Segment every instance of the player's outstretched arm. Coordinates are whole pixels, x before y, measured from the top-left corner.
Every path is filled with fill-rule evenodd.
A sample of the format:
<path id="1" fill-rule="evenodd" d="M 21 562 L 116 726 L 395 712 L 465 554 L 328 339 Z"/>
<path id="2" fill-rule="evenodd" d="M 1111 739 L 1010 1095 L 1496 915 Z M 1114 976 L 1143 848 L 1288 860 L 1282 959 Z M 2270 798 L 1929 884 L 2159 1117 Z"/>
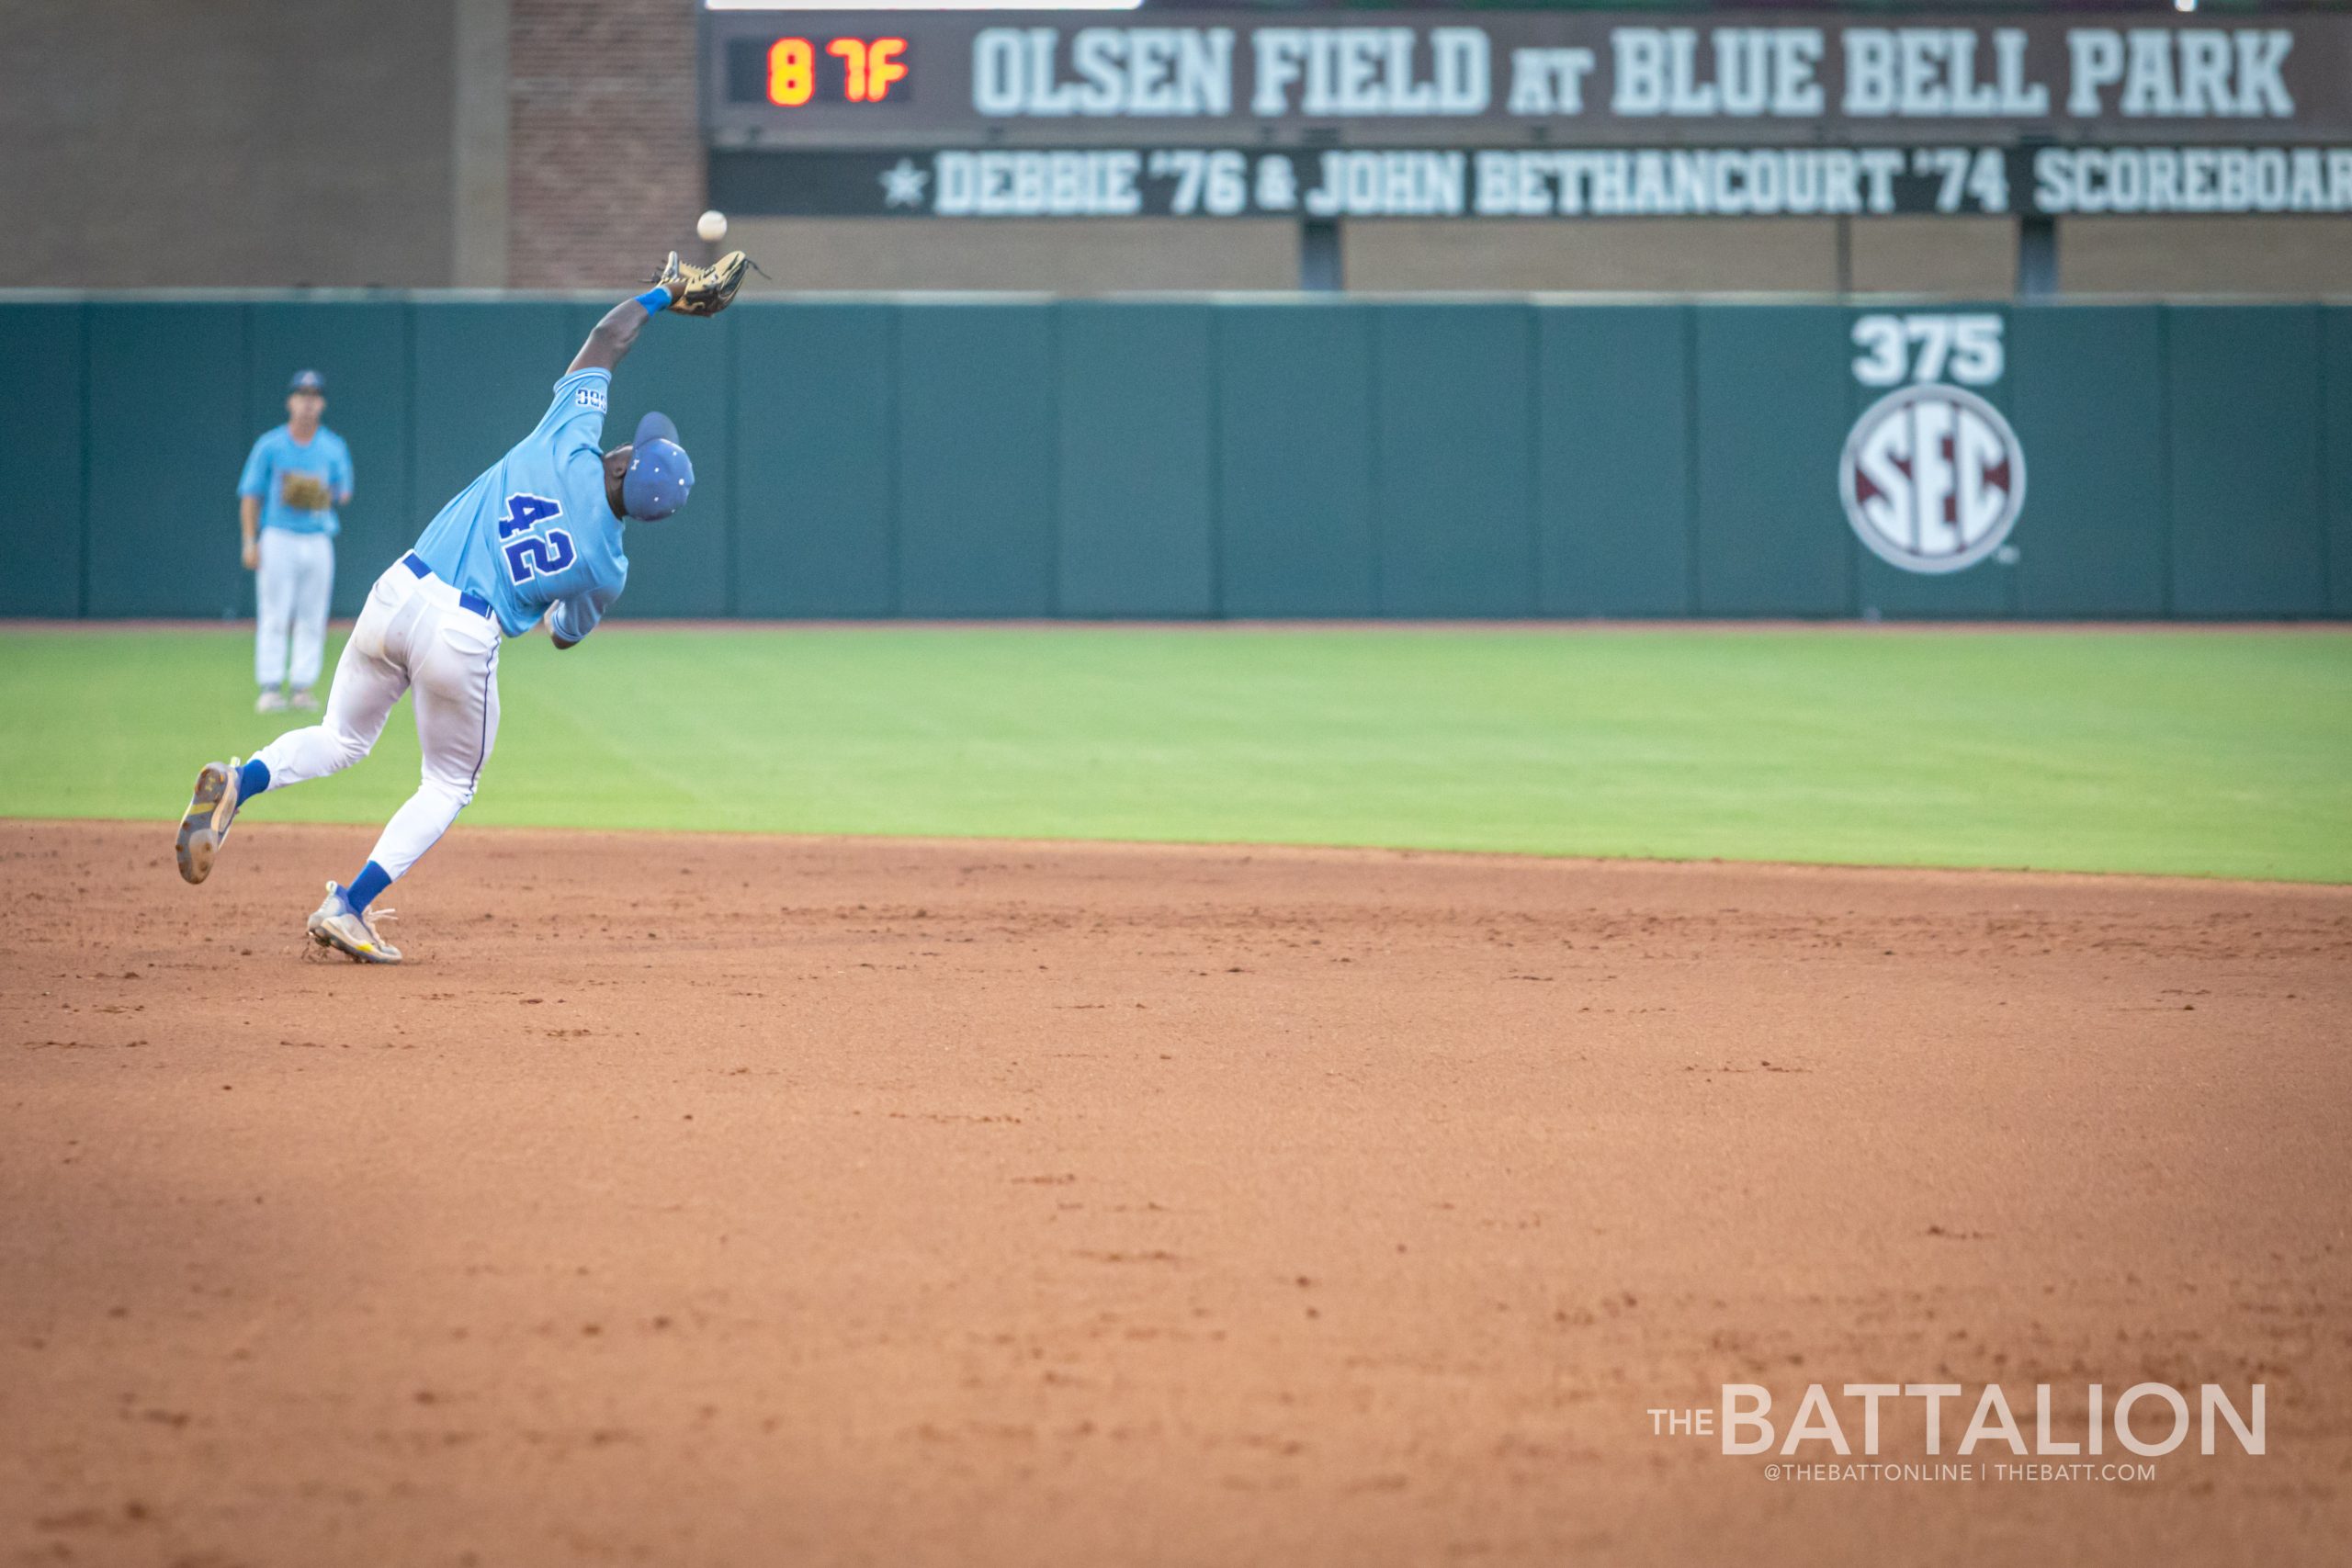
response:
<path id="1" fill-rule="evenodd" d="M 628 351 L 644 323 L 655 310 L 674 307 L 682 315 L 714 316 L 732 301 L 749 263 L 744 253 L 732 251 L 707 268 L 682 264 L 673 251 L 652 288 L 643 294 L 616 305 L 594 329 L 566 374 L 590 368 L 612 369 Z"/>
<path id="2" fill-rule="evenodd" d="M 595 325 L 569 367 L 567 375 L 589 368 L 611 369 L 629 352 L 639 333 L 656 308 L 662 308 L 674 299 L 666 288 L 658 285 L 647 294 L 620 301 Z M 658 299 L 660 305 L 650 302 Z"/>

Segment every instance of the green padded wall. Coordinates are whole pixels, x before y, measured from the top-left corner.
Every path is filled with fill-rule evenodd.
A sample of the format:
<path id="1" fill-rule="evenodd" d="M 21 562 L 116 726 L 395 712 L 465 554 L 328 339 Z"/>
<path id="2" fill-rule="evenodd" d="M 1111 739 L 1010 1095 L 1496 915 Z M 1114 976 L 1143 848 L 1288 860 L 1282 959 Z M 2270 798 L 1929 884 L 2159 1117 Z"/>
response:
<path id="1" fill-rule="evenodd" d="M 895 359 L 898 385 L 897 475 L 899 611 L 907 615 L 930 617 L 1043 616 L 1056 614 L 1056 402 L 1053 307 L 1042 304 L 940 304 L 905 306 L 899 310 Z"/>
<path id="2" fill-rule="evenodd" d="M 99 616 L 246 616 L 254 610 L 251 582 L 239 559 L 237 481 L 257 429 L 247 428 L 246 306 L 238 303 L 110 301 L 91 304 L 87 311 L 90 387 L 87 613 Z"/>
<path id="3" fill-rule="evenodd" d="M 1837 496 L 1837 463 L 1855 412 L 1848 312 L 1836 307 L 1798 306 L 1763 310 L 1735 307 L 1702 307 L 1697 313 L 1693 384 L 1697 445 L 1695 509 L 1699 558 L 1697 609 L 1701 615 L 1818 616 L 1853 614 L 1856 544 Z"/>
<path id="4" fill-rule="evenodd" d="M 1213 312 L 1217 394 L 1218 517 L 1223 612 L 1235 618 L 1372 616 L 1377 610 L 1374 536 L 1373 356 L 1369 310 L 1363 306 L 1334 302 L 1221 306 Z"/>
<path id="5" fill-rule="evenodd" d="M 2007 335 L 2008 414 L 2028 458 L 2028 496 L 2010 541 L 2018 549 L 2018 609 L 2027 615 L 2069 617 L 2156 617 L 2165 613 L 2167 553 L 2164 354 L 2161 314 L 2146 306 L 2029 307 L 2012 310 Z"/>
<path id="6" fill-rule="evenodd" d="M 736 333 L 731 378 L 735 482 L 733 614 L 753 616 L 882 617 L 897 611 L 895 498 L 895 310 L 880 305 L 743 302 L 729 312 Z"/>
<path id="7" fill-rule="evenodd" d="M 2352 615 L 2352 305 L 2332 305 L 2322 310 L 2322 366 L 2324 389 L 2323 443 L 2327 503 L 2327 525 L 2324 546 L 2328 572 L 2328 613 L 2334 615 Z"/>
<path id="8" fill-rule="evenodd" d="M 2326 606 L 2319 464 L 2319 312 L 2313 306 L 2177 306 L 2165 308 L 2171 466 L 2172 610 L 2189 616 L 2281 616 L 2322 614 Z"/>
<path id="9" fill-rule="evenodd" d="M 1537 310 L 1537 521 L 1541 566 L 1538 610 L 1548 616 L 1688 615 L 1694 612 L 1695 562 L 1692 535 L 1691 310 L 1681 306 L 1543 307 Z"/>
<path id="10" fill-rule="evenodd" d="M 1058 611 L 1068 615 L 1198 617 L 1216 614 L 1213 399 L 1209 307 L 1071 303 L 1060 307 L 1057 325 L 1059 581 Z"/>
<path id="11" fill-rule="evenodd" d="M 85 535 L 85 419 L 87 365 L 84 307 L 77 303 L 0 304 L 0 429 L 10 433 L 0 444 L 0 493 L 8 496 L 13 515 L 0 530 L 0 615 L 69 617 L 83 614 L 82 558 Z"/>
<path id="12" fill-rule="evenodd" d="M 1536 612 L 1538 577 L 1533 501 L 1533 323 L 1531 307 L 1498 304 L 1376 306 L 1374 313 L 1378 603 L 1383 615 L 1420 617 L 1524 617 Z"/>
<path id="13" fill-rule="evenodd" d="M 620 616 L 1514 617 L 1518 616 L 2276 617 L 2352 614 L 2352 307 L 2308 305 L 1381 302 L 1342 299 L 1118 302 L 746 300 L 717 322 L 657 318 L 616 378 L 607 443 L 627 441 L 645 409 L 670 412 L 696 464 L 695 498 L 675 520 L 630 527 L 631 581 Z M 532 427 L 604 301 L 388 295 L 0 300 L 14 427 L 40 433 L 0 457 L 23 515 L 0 541 L 0 614 L 249 617 L 253 585 L 236 560 L 234 479 L 252 440 L 280 419 L 288 373 L 315 367 L 330 378 L 329 421 L 353 446 L 358 496 L 345 516 L 335 604 L 345 614 L 445 502 Z M 2008 552 L 1951 575 L 1914 575 L 1880 561 L 1855 539 L 1837 495 L 1837 461 L 1858 415 L 1885 390 L 1858 378 L 1855 329 L 1863 314 L 1971 311 L 2003 320 L 2004 373 L 1977 389 L 2008 417 L 2027 453 L 2028 495 Z"/>

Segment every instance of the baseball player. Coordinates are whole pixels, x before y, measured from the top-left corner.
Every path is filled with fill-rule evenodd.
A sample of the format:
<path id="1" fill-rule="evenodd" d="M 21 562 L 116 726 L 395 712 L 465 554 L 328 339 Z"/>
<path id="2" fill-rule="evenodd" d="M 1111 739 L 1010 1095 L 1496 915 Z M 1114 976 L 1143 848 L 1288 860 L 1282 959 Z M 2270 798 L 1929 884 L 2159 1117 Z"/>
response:
<path id="1" fill-rule="evenodd" d="M 632 444 L 599 452 L 612 370 L 654 312 L 714 315 L 732 300 L 747 262 L 738 251 L 707 268 L 681 265 L 674 253 L 652 289 L 616 306 L 593 331 L 554 389 L 553 400 L 534 431 L 440 511 L 409 552 L 378 579 L 340 659 L 322 724 L 282 735 L 247 761 L 205 764 L 177 832 L 177 865 L 188 883 L 205 880 L 240 808 L 261 793 L 334 773 L 368 754 L 402 693 L 413 689 L 423 757 L 422 785 L 388 823 L 367 863 L 347 886 L 328 882 L 325 900 L 306 923 L 312 939 L 366 963 L 399 963 L 401 953 L 381 939 L 368 915 L 372 901 L 432 848 L 471 798 L 497 736 L 497 664 L 502 637 L 523 635 L 545 617 L 558 649 L 572 648 L 594 629 L 627 582 L 624 521 L 664 519 L 685 502 L 694 480 L 692 466 L 667 418 L 648 413 Z"/>
<path id="2" fill-rule="evenodd" d="M 350 503 L 354 485 L 350 453 L 341 437 L 321 423 L 325 404 L 323 378 L 314 369 L 294 375 L 287 397 L 288 422 L 256 439 L 239 480 L 243 566 L 256 573 L 258 619 L 254 669 L 260 691 L 257 712 L 317 708 L 312 691 L 321 671 L 334 575 L 334 539 L 340 529 L 335 507 Z"/>

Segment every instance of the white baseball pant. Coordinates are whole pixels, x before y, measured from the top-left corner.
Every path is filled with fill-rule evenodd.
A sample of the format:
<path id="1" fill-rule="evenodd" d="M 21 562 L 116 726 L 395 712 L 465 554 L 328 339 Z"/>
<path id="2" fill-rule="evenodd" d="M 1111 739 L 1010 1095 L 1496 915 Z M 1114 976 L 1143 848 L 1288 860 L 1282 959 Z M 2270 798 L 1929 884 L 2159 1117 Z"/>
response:
<path id="1" fill-rule="evenodd" d="M 394 880 L 406 873 L 443 835 L 470 799 L 495 740 L 499 716 L 497 671 L 502 632 L 495 619 L 460 605 L 458 591 L 435 577 L 418 578 L 403 560 L 396 562 L 376 582 L 338 663 L 321 724 L 284 734 L 255 754 L 269 768 L 271 790 L 338 773 L 368 753 L 402 693 L 413 689 L 423 760 L 421 786 L 390 820 L 370 857 Z"/>
<path id="2" fill-rule="evenodd" d="M 304 691 L 315 685 L 322 669 L 334 574 L 334 541 L 328 535 L 299 533 L 280 528 L 264 528 L 259 535 L 256 587 L 258 613 L 255 662 L 256 683 L 266 691 L 287 682 Z"/>

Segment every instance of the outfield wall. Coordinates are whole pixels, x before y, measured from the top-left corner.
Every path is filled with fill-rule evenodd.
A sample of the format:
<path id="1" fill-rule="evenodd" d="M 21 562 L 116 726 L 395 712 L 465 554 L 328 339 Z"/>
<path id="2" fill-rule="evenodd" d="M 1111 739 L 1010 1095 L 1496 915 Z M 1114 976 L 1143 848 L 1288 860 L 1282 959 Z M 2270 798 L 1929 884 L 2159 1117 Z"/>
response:
<path id="1" fill-rule="evenodd" d="M 695 500 L 676 522 L 632 526 L 627 614 L 639 616 L 923 617 L 1657 616 L 2291 617 L 2352 614 L 2352 305 L 1392 302 L 1285 299 L 1145 302 L 746 300 L 717 321 L 656 321 L 617 378 L 608 436 L 621 440 L 649 406 L 672 413 L 697 463 Z M 0 533 L 0 615 L 248 616 L 253 587 L 237 562 L 234 481 L 253 436 L 279 419 L 288 373 L 321 368 L 358 476 L 341 545 L 336 610 L 354 613 L 373 576 L 447 499 L 526 431 L 604 301 L 382 296 L 0 301 L 0 484 L 14 513 Z M 2005 417 L 2017 451 L 1975 457 L 1975 498 L 2023 492 L 2002 547 L 1961 570 L 1903 570 L 1863 547 L 1841 495 L 1840 457 L 1865 410 L 1919 382 L 1962 385 Z"/>

